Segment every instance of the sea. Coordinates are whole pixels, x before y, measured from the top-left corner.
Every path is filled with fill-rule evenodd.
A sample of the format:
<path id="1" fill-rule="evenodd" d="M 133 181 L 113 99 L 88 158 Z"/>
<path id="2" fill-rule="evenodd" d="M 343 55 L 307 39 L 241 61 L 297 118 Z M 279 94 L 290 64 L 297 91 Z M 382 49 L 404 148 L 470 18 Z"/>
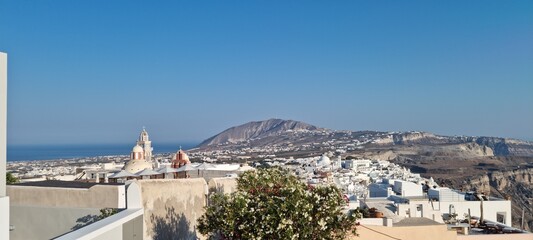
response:
<path id="1" fill-rule="evenodd" d="M 51 160 L 68 159 L 90 157 L 121 155 L 129 155 L 134 145 L 130 143 L 131 144 L 102 144 L 96 145 L 92 144 L 86 145 L 24 145 L 7 145 L 7 161 L 24 161 L 47 160 Z M 180 145 L 175 144 L 153 144 L 153 154 L 175 152 L 179 150 Z M 187 143 L 180 146 L 183 150 L 191 149 L 198 145 L 197 143 Z"/>

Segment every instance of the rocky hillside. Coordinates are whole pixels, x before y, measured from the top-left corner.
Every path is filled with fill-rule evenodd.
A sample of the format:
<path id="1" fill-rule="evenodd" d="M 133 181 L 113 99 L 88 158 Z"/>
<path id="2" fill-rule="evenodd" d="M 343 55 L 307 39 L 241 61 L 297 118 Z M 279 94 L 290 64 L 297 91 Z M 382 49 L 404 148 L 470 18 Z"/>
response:
<path id="1" fill-rule="evenodd" d="M 409 150 L 414 155 L 423 154 L 427 156 L 448 156 L 457 155 L 457 157 L 497 156 L 502 157 L 512 156 L 523 157 L 533 157 L 533 143 L 519 140 L 495 137 L 449 136 L 438 135 L 426 132 L 392 132 L 360 131 L 338 131 L 321 128 L 299 121 L 275 119 L 256 121 L 229 128 L 202 142 L 197 148 L 214 150 L 231 149 L 236 150 L 240 148 L 256 147 L 289 146 L 301 150 L 296 146 L 314 145 L 321 144 L 328 148 L 338 148 L 343 145 L 349 150 L 349 145 L 357 144 L 365 146 L 396 149 L 402 151 Z M 318 152 L 323 148 L 316 148 Z"/>
<path id="2" fill-rule="evenodd" d="M 229 128 L 218 134 L 202 142 L 198 147 L 203 147 L 215 145 L 223 145 L 244 142 L 274 136 L 280 136 L 291 131 L 315 131 L 320 129 L 315 126 L 302 122 L 290 120 L 274 119 L 270 119 L 268 120 L 251 122 L 238 126 Z"/>
<path id="3" fill-rule="evenodd" d="M 412 144 L 423 145 L 432 145 L 455 144 L 464 144 L 475 143 L 480 146 L 485 147 L 485 151 L 491 151 L 496 156 L 533 156 L 533 143 L 520 140 L 495 137 L 477 137 L 455 136 L 441 136 L 425 132 L 405 132 L 401 133 L 394 133 L 392 136 L 394 145 L 408 145 Z"/>

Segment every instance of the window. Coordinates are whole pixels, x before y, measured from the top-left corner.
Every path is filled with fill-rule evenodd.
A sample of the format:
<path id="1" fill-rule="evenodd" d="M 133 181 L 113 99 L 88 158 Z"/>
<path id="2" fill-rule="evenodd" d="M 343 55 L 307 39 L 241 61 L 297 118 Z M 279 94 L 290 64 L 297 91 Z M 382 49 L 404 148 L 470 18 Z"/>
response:
<path id="1" fill-rule="evenodd" d="M 506 212 L 497 212 L 497 218 L 496 216 L 497 222 L 504 224 L 506 224 Z"/>

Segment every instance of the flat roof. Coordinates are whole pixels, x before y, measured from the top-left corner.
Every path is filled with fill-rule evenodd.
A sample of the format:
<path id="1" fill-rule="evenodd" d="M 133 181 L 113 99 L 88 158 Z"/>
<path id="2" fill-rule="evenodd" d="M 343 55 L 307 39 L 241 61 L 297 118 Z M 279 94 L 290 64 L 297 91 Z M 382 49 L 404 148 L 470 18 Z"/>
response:
<path id="1" fill-rule="evenodd" d="M 124 183 L 96 183 L 92 182 L 70 181 L 50 180 L 46 180 L 44 181 L 26 182 L 24 183 L 12 184 L 12 186 L 27 186 L 46 187 L 50 187 L 71 188 L 85 188 L 87 189 L 92 187 L 96 185 L 124 185 Z"/>
<path id="2" fill-rule="evenodd" d="M 424 217 L 412 217 L 410 218 L 406 218 L 393 225 L 393 226 L 397 227 L 406 226 L 418 226 L 437 225 L 445 225 Z"/>

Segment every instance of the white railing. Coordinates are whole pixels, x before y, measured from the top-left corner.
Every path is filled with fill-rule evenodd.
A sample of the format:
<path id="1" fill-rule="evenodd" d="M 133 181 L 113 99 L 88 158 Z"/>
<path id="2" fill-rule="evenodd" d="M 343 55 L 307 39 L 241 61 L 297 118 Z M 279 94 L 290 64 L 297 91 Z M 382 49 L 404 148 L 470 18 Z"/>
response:
<path id="1" fill-rule="evenodd" d="M 122 233 L 122 226 L 138 217 L 143 215 L 144 211 L 141 207 L 137 209 L 126 209 L 114 215 L 108 217 L 79 229 L 58 237 L 54 239 L 59 240 L 71 240 L 75 239 L 82 240 L 89 240 L 101 238 L 102 236 L 114 231 L 118 230 L 117 232 L 121 237 Z M 140 240 L 143 236 L 138 236 Z M 141 234 L 144 231 L 140 230 Z M 114 235 L 116 237 L 120 236 Z"/>

